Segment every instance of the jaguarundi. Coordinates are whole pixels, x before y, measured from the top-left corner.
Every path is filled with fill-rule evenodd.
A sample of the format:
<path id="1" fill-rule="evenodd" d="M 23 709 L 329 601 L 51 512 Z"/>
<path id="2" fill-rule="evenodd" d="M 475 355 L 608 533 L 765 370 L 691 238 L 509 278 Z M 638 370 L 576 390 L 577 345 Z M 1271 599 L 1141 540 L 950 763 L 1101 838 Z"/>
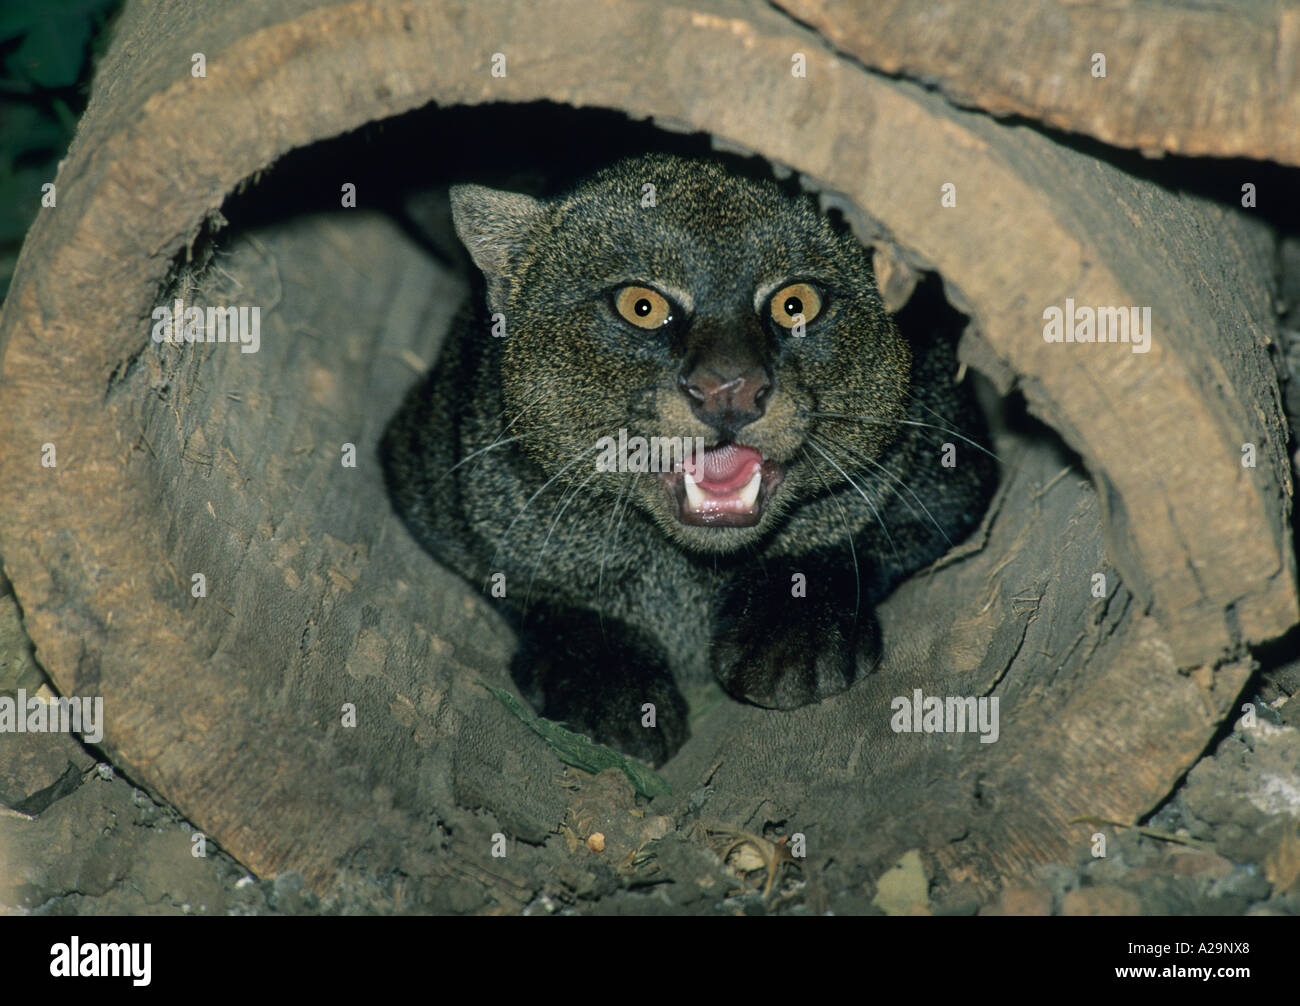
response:
<path id="1" fill-rule="evenodd" d="M 688 738 L 687 708 L 678 684 L 714 677 L 732 697 L 787 710 L 836 695 L 875 665 L 882 641 L 873 608 L 900 580 L 940 556 L 979 522 L 995 481 L 995 464 L 975 446 L 985 429 L 968 382 L 955 384 L 956 354 L 946 339 L 905 338 L 879 297 L 868 250 L 819 211 L 810 196 L 704 159 L 652 154 L 621 160 L 552 200 L 467 184 L 450 190 L 454 224 L 483 279 L 427 377 L 412 390 L 386 432 L 381 449 L 392 500 L 414 537 L 435 557 L 499 604 L 521 636 L 512 672 L 521 691 L 541 714 L 657 765 Z"/>

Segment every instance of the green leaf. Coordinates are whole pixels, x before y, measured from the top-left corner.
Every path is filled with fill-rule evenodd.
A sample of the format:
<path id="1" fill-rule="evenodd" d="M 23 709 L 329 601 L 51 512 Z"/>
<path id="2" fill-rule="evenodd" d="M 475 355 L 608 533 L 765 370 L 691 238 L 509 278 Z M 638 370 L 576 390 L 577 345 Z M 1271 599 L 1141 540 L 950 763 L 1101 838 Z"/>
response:
<path id="1" fill-rule="evenodd" d="M 56 117 L 34 104 L 18 102 L 0 98 L 0 135 L 5 136 L 5 143 L 0 148 L 0 162 L 9 163 L 30 154 L 44 151 L 52 155 L 61 155 L 65 152 L 72 134 L 64 129 Z"/>
<path id="2" fill-rule="evenodd" d="M 494 687 L 480 680 L 480 684 L 498 698 L 506 708 L 543 739 L 563 762 L 594 774 L 609 768 L 618 768 L 623 772 L 638 794 L 651 798 L 672 793 L 667 782 L 651 768 L 636 760 L 595 742 L 585 735 L 570 731 L 550 720 L 538 716 L 526 708 L 508 692 Z"/>
<path id="3" fill-rule="evenodd" d="M 48 16 L 46 9 L 38 0 L 18 0 L 0 8 L 0 43 L 6 42 L 23 35 L 29 31 L 31 27 Z"/>
<path id="4" fill-rule="evenodd" d="M 91 24 L 87 18 L 74 16 L 57 16 L 43 19 L 32 26 L 18 49 L 9 57 L 7 64 L 13 72 L 45 88 L 67 87 L 76 83 L 86 56 L 86 47 L 90 36 Z"/>
<path id="5" fill-rule="evenodd" d="M 35 26 L 44 21 L 61 18 L 90 20 L 104 17 L 117 4 L 118 0 L 7 0 L 0 8 L 0 44 L 27 34 Z"/>
<path id="6" fill-rule="evenodd" d="M 11 173 L 0 167 L 0 242 L 19 245 L 39 212 L 42 194 L 40 185 L 53 179 L 46 173 L 33 169 L 25 169 Z"/>

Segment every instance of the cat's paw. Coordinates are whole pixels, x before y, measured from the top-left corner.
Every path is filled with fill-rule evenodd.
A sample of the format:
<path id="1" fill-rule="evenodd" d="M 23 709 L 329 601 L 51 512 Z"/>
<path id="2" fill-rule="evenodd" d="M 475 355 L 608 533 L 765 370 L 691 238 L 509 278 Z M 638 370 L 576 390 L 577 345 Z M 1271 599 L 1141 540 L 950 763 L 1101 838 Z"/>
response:
<path id="1" fill-rule="evenodd" d="M 874 615 L 868 612 L 855 620 L 835 617 L 801 617 L 796 610 L 780 621 L 742 618 L 724 624 L 716 637 L 711 654 L 715 676 L 724 689 L 734 697 L 768 708 L 790 709 L 811 704 L 846 690 L 860 673 L 873 667 L 879 655 L 879 631 Z"/>
<path id="2" fill-rule="evenodd" d="M 667 762 L 688 739 L 687 709 L 684 701 L 676 689 L 653 683 L 644 687 L 620 689 L 617 693 L 605 695 L 589 717 L 572 710 L 554 709 L 555 713 L 570 724 L 570 728 L 587 733 L 599 742 L 657 767 Z M 649 725 L 650 710 L 653 706 L 653 725 Z"/>
<path id="3" fill-rule="evenodd" d="M 567 612 L 547 617 L 545 635 L 532 635 L 517 653 L 511 670 L 517 685 L 541 715 L 627 755 L 660 767 L 689 739 L 687 707 L 666 666 L 654 656 L 651 645 L 615 622 L 606 622 L 603 628 L 586 613 Z"/>
<path id="4" fill-rule="evenodd" d="M 675 687 L 662 681 L 627 680 L 622 677 L 623 667 L 605 666 L 606 678 L 590 678 L 581 686 L 552 691 L 541 703 L 541 714 L 618 751 L 660 767 L 679 749 L 689 736 L 686 703 Z"/>

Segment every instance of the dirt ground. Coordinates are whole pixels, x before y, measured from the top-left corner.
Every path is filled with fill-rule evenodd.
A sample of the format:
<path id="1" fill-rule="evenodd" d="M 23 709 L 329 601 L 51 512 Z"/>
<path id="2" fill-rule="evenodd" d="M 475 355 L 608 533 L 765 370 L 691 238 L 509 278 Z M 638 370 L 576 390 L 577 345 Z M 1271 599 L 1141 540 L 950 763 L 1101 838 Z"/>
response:
<path id="1" fill-rule="evenodd" d="M 766 870 L 744 846 L 722 862 L 726 839 L 707 834 L 697 820 L 653 817 L 616 771 L 591 776 L 557 765 L 557 782 L 576 795 L 565 829 L 545 841 L 568 846 L 572 869 L 556 873 L 542 888 L 527 892 L 525 914 L 1003 914 L 1300 915 L 1300 672 L 1300 660 L 1261 673 L 1252 691 L 1253 723 L 1245 716 L 1193 770 L 1142 830 L 1097 825 L 1106 842 L 1104 857 L 1085 849 L 1076 862 L 1047 865 L 1009 884 L 999 899 L 981 902 L 960 887 L 932 881 L 922 860 L 911 853 L 879 881 L 828 889 L 812 871 L 781 866 L 765 899 Z M 18 915 L 140 914 L 145 915 L 380 914 L 421 908 L 387 882 L 353 877 L 330 896 L 319 900 L 295 873 L 259 879 L 211 843 L 200 849 L 194 828 L 173 809 L 159 804 L 76 740 L 65 735 L 4 734 L 0 741 L 0 913 Z M 10 593 L 1 599 L 5 672 L 33 672 L 16 623 L 14 599 Z M 637 873 L 613 869 L 603 852 L 614 851 L 629 825 L 639 833 L 631 842 L 653 850 Z M 621 820 L 583 821 L 581 807 L 588 794 L 603 808 L 620 804 L 629 812 Z M 608 850 L 594 851 L 576 837 L 574 828 L 588 834 L 596 826 L 608 831 Z M 465 911 L 493 911 L 467 895 Z"/>

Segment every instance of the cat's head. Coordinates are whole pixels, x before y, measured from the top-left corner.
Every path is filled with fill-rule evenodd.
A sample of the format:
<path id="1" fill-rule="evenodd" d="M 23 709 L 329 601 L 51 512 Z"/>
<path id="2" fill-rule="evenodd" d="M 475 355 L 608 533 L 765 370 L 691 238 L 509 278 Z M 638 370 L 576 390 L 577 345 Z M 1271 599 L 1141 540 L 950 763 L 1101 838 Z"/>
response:
<path id="1" fill-rule="evenodd" d="M 502 338 L 501 377 L 509 435 L 543 471 L 577 492 L 571 505 L 610 514 L 621 499 L 646 511 L 670 538 L 693 550 L 718 553 L 741 549 L 769 533 L 799 501 L 843 488 L 848 474 L 875 460 L 895 436 L 910 392 L 911 353 L 877 293 L 868 253 L 850 234 L 831 225 L 806 195 L 785 193 L 774 182 L 738 176 L 712 161 L 650 155 L 621 161 L 553 202 L 472 185 L 455 186 L 451 194 L 456 230 L 486 279 L 488 303 Z M 494 337 L 486 319 L 480 338 Z"/>

